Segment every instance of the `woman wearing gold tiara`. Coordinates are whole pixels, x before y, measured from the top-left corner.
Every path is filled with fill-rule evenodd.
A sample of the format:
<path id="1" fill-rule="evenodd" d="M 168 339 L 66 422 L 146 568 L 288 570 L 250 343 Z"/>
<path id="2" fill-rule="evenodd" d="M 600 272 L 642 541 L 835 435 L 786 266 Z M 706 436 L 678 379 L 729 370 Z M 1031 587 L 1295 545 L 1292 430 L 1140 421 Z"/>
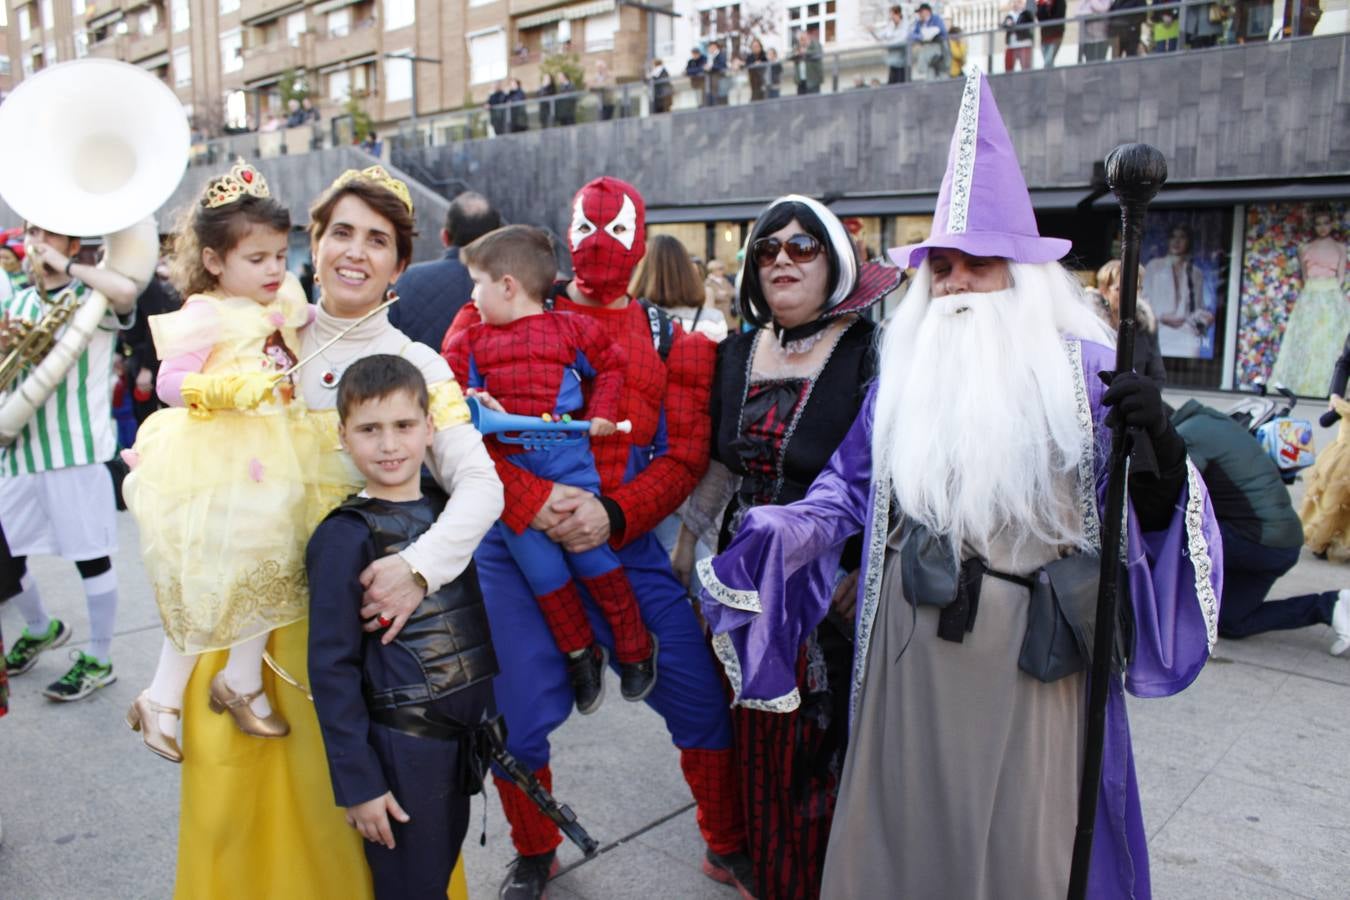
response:
<path id="1" fill-rule="evenodd" d="M 369 604 L 363 611 L 392 639 L 425 595 L 462 574 L 477 543 L 502 511 L 502 488 L 447 365 L 431 348 L 413 342 L 391 326 L 380 307 L 387 291 L 411 259 L 414 222 L 408 187 L 378 167 L 343 173 L 312 206 L 310 232 L 318 285 L 322 292 L 314 324 L 301 336 L 300 358 L 318 354 L 298 370 L 299 387 L 324 443 L 309 467 L 309 504 L 301 542 L 327 513 L 360 485 L 359 476 L 339 449 L 334 408 L 337 380 L 359 358 L 380 353 L 399 354 L 418 366 L 429 384 L 436 435 L 427 464 L 450 497 L 436 525 L 400 554 L 379 560 L 363 573 Z M 292 728 L 286 741 L 252 741 L 222 726 L 219 717 L 198 715 L 211 674 L 225 663 L 221 653 L 204 659 L 187 694 L 184 727 L 189 752 L 183 766 L 177 898 L 233 898 L 243 877 L 250 896 L 299 898 L 363 897 L 371 891 L 360 840 L 335 804 L 317 718 L 305 691 L 308 627 L 304 620 L 273 632 L 268 649 L 288 684 L 273 678 L 269 691 Z"/>

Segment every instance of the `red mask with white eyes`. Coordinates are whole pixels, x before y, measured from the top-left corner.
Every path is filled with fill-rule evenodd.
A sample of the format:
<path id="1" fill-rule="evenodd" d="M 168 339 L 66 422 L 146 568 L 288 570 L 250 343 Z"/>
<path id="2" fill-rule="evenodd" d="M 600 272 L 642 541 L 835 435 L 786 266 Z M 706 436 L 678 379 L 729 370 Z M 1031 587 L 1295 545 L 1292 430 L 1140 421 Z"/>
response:
<path id="1" fill-rule="evenodd" d="M 626 294 L 632 271 L 645 254 L 645 202 L 634 187 L 615 178 L 603 177 L 586 184 L 574 197 L 569 242 L 577 287 L 586 296 L 603 304 L 609 304 Z"/>

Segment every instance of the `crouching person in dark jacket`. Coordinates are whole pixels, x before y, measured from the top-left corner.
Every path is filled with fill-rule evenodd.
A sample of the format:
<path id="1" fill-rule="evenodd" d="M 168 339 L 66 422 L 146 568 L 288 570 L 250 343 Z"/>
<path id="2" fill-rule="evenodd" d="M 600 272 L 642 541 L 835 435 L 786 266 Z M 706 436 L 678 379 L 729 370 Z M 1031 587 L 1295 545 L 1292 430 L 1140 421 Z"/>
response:
<path id="1" fill-rule="evenodd" d="M 477 757 L 475 734 L 494 714 L 492 678 L 499 672 L 473 564 L 460 577 L 425 597 L 393 641 L 384 644 L 382 631 L 364 633 L 360 613 L 363 591 L 358 576 L 373 560 L 404 548 L 433 525 L 445 502 L 444 494 L 423 493 L 420 468 L 433 435 L 426 384 L 417 367 L 397 356 L 365 357 L 347 370 L 339 384 L 337 402 L 342 442 L 367 485 L 328 515 L 310 539 L 306 559 L 310 590 L 309 676 L 337 804 L 347 809 L 347 821 L 366 838 L 365 851 L 378 900 L 443 899 L 468 825 L 470 794 L 478 792 L 486 761 Z"/>
<path id="2" fill-rule="evenodd" d="M 1223 538 L 1223 595 L 1219 612 L 1218 633 L 1225 639 L 1242 639 L 1260 633 L 1329 624 L 1334 632 L 1330 653 L 1341 656 L 1350 646 L 1350 590 L 1328 591 L 1274 600 L 1266 599 L 1276 581 L 1297 564 L 1304 539 L 1303 529 L 1276 464 L 1246 428 L 1219 411 L 1191 399 L 1170 418 L 1206 485 Z"/>

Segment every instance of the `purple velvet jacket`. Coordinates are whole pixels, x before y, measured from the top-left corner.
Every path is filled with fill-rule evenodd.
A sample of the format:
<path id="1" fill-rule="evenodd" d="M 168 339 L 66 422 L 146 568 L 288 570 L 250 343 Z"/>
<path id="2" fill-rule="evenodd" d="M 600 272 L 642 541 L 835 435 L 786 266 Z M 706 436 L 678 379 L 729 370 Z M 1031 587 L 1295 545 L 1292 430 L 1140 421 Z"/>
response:
<path id="1" fill-rule="evenodd" d="M 848 435 L 802 501 L 785 506 L 765 506 L 750 511 L 732 544 L 717 559 L 701 561 L 702 604 L 716 650 L 741 706 L 785 712 L 798 707 L 795 667 L 799 645 L 827 613 L 843 542 L 861 530 L 866 550 L 859 585 L 851 714 L 855 714 L 880 593 L 891 491 L 889 481 L 872 478 L 871 442 L 876 390 L 872 390 Z M 1196 678 L 1216 640 L 1222 566 L 1221 536 L 1200 475 L 1188 461 L 1187 481 L 1167 530 L 1143 534 L 1131 510 L 1125 559 L 1135 622 L 1135 639 L 1122 686 L 1139 697 L 1164 697 L 1181 691 Z M 1098 806 L 1089 896 L 1147 898 L 1150 894 L 1146 843 L 1121 682 L 1114 679 L 1110 687 L 1102 785 Z M 1094 373 L 1113 367 L 1114 352 L 1098 344 L 1068 340 L 1065 346 L 1075 365 L 1077 401 L 1085 448 L 1079 470 L 1079 492 L 1089 540 L 1099 546 L 1110 443 L 1101 397 L 1105 390 Z"/>

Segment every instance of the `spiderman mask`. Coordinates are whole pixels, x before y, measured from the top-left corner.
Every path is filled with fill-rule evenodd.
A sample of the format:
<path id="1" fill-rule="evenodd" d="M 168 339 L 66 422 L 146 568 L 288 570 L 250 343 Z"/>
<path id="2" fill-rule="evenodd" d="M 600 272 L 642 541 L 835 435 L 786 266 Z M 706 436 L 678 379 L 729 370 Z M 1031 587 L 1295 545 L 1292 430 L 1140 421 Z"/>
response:
<path id="1" fill-rule="evenodd" d="M 615 178 L 602 177 L 583 186 L 574 197 L 569 240 L 577 288 L 586 296 L 607 306 L 626 294 L 633 269 L 645 254 L 645 202 L 634 187 Z"/>

